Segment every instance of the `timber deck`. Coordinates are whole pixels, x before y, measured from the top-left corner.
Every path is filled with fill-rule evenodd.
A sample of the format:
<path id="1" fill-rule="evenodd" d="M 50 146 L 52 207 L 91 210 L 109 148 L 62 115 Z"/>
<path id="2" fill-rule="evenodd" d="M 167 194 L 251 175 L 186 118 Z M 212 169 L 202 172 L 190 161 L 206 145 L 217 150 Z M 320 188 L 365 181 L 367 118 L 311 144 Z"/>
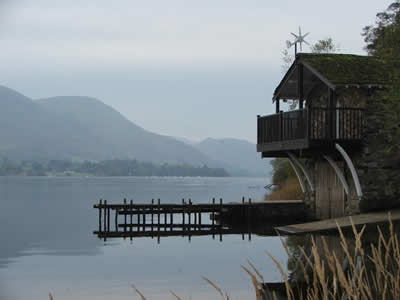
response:
<path id="1" fill-rule="evenodd" d="M 286 224 L 282 220 L 294 220 L 298 216 L 303 217 L 304 202 L 296 200 L 252 202 L 249 198 L 247 202 L 243 197 L 242 202 L 231 203 L 223 203 L 222 199 L 213 198 L 211 203 L 194 204 L 189 200 L 182 199 L 182 204 L 172 203 L 162 204 L 158 198 L 156 203 L 153 198 L 151 204 L 128 202 L 125 198 L 123 203 L 115 204 L 108 203 L 104 200 L 93 206 L 98 212 L 98 229 L 93 233 L 102 239 L 113 238 L 165 237 L 170 236 L 188 236 L 219 235 L 222 240 L 222 235 L 248 233 L 251 240 L 251 225 L 256 222 L 268 223 L 271 230 L 265 233 L 276 235 L 273 227 L 279 224 Z"/>
<path id="2" fill-rule="evenodd" d="M 391 222 L 400 221 L 400 209 L 396 209 L 394 210 L 368 213 L 350 216 L 343 217 L 324 220 L 298 224 L 283 226 L 274 228 L 282 234 L 292 235 L 299 234 L 315 233 L 331 231 L 337 230 L 338 226 L 342 229 L 350 228 L 352 226 L 352 222 L 356 226 L 369 225 L 376 225 L 388 222 L 390 214 Z"/>

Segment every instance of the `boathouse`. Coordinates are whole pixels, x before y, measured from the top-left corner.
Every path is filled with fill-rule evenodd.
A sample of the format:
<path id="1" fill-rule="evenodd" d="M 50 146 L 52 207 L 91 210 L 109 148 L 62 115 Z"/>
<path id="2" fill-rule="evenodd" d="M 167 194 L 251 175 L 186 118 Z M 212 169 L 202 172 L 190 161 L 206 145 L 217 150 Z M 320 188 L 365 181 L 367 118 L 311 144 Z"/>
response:
<path id="1" fill-rule="evenodd" d="M 340 54 L 297 54 L 294 62 L 274 91 L 273 100 L 276 106 L 276 114 L 257 117 L 258 134 L 257 149 L 263 158 L 288 157 L 297 176 L 304 195 L 304 200 L 317 219 L 332 218 L 367 211 L 378 210 L 400 206 L 400 93 L 400 62 L 381 59 L 376 57 Z M 298 109 L 282 112 L 281 101 L 294 100 L 298 101 Z"/>

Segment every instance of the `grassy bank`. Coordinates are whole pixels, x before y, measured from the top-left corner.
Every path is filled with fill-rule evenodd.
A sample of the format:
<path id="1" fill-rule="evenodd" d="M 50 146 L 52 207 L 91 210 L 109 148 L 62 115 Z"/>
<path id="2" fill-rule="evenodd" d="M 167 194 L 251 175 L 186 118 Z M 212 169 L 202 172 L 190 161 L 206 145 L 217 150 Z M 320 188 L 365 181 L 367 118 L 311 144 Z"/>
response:
<path id="1" fill-rule="evenodd" d="M 276 186 L 272 192 L 272 193 L 265 196 L 264 200 L 268 201 L 275 200 L 302 200 L 304 199 L 304 195 L 302 191 L 298 182 L 297 178 L 293 177 L 289 177 L 291 178 L 288 178 L 279 185 Z"/>

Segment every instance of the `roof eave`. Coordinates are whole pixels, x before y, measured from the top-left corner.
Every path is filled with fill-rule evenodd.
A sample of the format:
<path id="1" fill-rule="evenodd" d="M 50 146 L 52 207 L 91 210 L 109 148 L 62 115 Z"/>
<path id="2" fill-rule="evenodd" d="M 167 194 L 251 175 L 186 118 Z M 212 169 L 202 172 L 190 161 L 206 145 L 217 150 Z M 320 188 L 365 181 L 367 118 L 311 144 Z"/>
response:
<path id="1" fill-rule="evenodd" d="M 280 92 L 281 90 L 285 85 L 293 73 L 297 68 L 297 65 L 301 64 L 305 67 L 331 89 L 336 91 L 336 85 L 332 84 L 330 81 L 314 68 L 311 65 L 304 61 L 300 58 L 296 58 L 296 59 L 287 72 L 275 90 L 272 100 L 275 101 L 281 99 L 280 96 Z"/>

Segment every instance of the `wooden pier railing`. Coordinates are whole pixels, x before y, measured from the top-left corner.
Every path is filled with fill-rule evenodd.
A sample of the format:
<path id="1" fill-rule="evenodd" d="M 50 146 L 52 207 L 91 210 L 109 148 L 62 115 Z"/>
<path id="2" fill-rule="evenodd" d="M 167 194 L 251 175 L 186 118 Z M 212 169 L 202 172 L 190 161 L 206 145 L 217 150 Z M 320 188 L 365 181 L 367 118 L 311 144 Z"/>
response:
<path id="1" fill-rule="evenodd" d="M 93 232 L 101 239 L 114 238 L 132 238 L 146 237 L 157 238 L 159 243 L 161 237 L 174 236 L 187 236 L 191 241 L 191 237 L 209 235 L 214 238 L 217 234 L 222 242 L 222 235 L 233 234 L 242 234 L 242 240 L 247 233 L 250 240 L 252 233 L 271 236 L 276 234 L 273 226 L 291 224 L 294 220 L 303 221 L 306 216 L 304 203 L 299 200 L 266 201 L 254 202 L 243 197 L 241 202 L 233 203 L 224 203 L 222 199 L 212 199 L 211 203 L 194 204 L 190 199 L 182 199 L 182 204 L 162 204 L 160 199 L 152 200 L 150 204 L 140 204 L 125 200 L 120 204 L 112 204 L 102 200 L 93 207 L 98 210 L 98 230 Z"/>
<path id="2" fill-rule="evenodd" d="M 359 108 L 343 107 L 339 107 L 331 109 L 320 107 L 312 107 L 303 109 L 290 111 L 266 116 L 259 116 L 257 120 L 258 133 L 257 140 L 257 145 L 286 141 L 301 140 L 305 139 L 310 140 L 333 140 L 346 141 L 359 140 L 362 138 L 363 120 L 363 109 Z"/>
<path id="3" fill-rule="evenodd" d="M 108 238 L 122 238 L 157 237 L 159 242 L 160 237 L 171 236 L 188 236 L 190 241 L 192 236 L 197 236 L 212 235 L 215 239 L 215 235 L 219 235 L 222 241 L 222 235 L 229 234 L 241 234 L 243 230 L 235 230 L 222 225 L 217 221 L 218 217 L 234 208 L 240 207 L 246 216 L 250 216 L 251 198 L 246 203 L 244 197 L 241 203 L 223 203 L 222 198 L 217 202 L 214 197 L 211 203 L 193 204 L 189 198 L 187 202 L 182 198 L 182 204 L 161 204 L 160 199 L 156 201 L 152 200 L 151 204 L 140 204 L 129 202 L 125 199 L 122 204 L 110 204 L 105 200 L 100 200 L 99 204 L 95 204 L 93 208 L 98 209 L 98 230 L 94 232 L 98 237 L 105 240 Z M 208 218 L 203 215 L 207 214 Z"/>

